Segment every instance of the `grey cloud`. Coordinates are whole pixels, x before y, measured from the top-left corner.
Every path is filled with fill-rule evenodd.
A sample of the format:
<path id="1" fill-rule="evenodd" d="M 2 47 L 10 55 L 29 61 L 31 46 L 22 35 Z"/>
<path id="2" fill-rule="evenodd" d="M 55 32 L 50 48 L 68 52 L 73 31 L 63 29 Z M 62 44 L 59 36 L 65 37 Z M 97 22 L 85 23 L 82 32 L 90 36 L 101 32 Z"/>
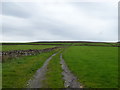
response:
<path id="1" fill-rule="evenodd" d="M 4 3 L 3 6 L 3 14 L 4 18 L 3 27 L 3 33 L 4 41 L 26 41 L 45 40 L 86 40 L 105 41 L 117 41 L 116 37 L 117 33 L 117 13 L 116 9 L 111 6 L 109 5 L 111 4 L 105 4 L 97 3 L 99 4 L 93 3 L 74 3 L 56 4 L 58 5 L 52 4 L 45 4 L 45 5 L 41 3 L 14 3 L 10 2 L 12 3 Z M 73 9 L 73 12 L 70 10 Z"/>
<path id="2" fill-rule="evenodd" d="M 109 3 L 108 1 L 108 3 L 102 2 L 92 2 L 84 3 L 86 2 L 81 2 L 79 3 L 72 3 L 72 6 L 73 4 L 76 8 L 80 9 L 79 8 L 83 9 L 83 10 L 85 13 L 94 17 L 97 17 L 105 20 L 106 19 L 111 19 L 109 20 L 113 19 L 117 19 L 118 14 L 117 13 L 118 9 L 113 3 Z M 112 13 L 113 12 L 115 13 Z"/>
<path id="3" fill-rule="evenodd" d="M 26 18 L 30 17 L 30 13 L 28 12 L 22 7 L 18 4 L 10 2 L 3 2 L 2 5 L 2 14 L 4 15 L 8 15 L 17 17 Z"/>

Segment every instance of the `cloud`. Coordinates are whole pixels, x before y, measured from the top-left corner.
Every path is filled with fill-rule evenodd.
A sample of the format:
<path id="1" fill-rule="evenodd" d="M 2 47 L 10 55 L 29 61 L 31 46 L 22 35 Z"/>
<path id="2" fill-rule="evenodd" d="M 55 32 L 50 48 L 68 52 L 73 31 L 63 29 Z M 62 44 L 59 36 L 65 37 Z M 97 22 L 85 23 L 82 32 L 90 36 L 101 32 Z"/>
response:
<path id="1" fill-rule="evenodd" d="M 117 27 L 117 7 L 116 7 L 111 3 L 85 2 L 81 2 L 77 3 L 71 2 L 64 2 L 60 3 L 52 2 L 46 3 L 22 2 L 4 2 L 3 5 L 3 12 L 2 16 L 3 20 L 3 41 L 31 41 L 50 40 L 79 40 L 108 41 L 117 41 L 118 34 Z"/>

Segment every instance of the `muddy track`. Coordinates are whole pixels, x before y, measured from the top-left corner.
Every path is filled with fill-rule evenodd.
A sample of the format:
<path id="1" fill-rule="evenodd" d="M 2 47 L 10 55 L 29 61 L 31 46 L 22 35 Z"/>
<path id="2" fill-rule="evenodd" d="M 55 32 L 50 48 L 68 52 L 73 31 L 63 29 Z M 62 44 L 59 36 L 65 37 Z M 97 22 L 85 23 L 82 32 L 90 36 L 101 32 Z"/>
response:
<path id="1" fill-rule="evenodd" d="M 62 57 L 62 53 L 60 56 L 61 63 L 60 61 L 60 63 L 63 70 L 62 74 L 63 76 L 64 82 L 65 80 L 64 84 L 65 88 L 83 88 L 77 80 L 77 76 L 76 78 L 70 71 Z"/>
<path id="2" fill-rule="evenodd" d="M 33 77 L 33 78 L 28 81 L 27 87 L 30 88 L 41 88 L 45 85 L 43 85 L 43 80 L 45 80 L 45 75 L 47 71 L 47 66 L 49 63 L 49 62 L 52 58 L 54 56 L 58 53 L 60 52 L 58 52 L 54 54 L 47 59 L 41 68 L 37 70 L 37 71 Z M 77 77 L 76 77 L 72 74 L 64 61 L 62 57 L 62 53 L 60 56 L 60 62 L 63 72 L 62 72 L 64 83 L 65 88 L 83 88 L 77 80 Z"/>
<path id="3" fill-rule="evenodd" d="M 36 73 L 33 77 L 33 79 L 28 81 L 28 86 L 26 87 L 31 88 L 42 88 L 43 86 L 43 82 L 41 82 L 45 79 L 45 75 L 47 71 L 47 66 L 49 62 L 52 58 L 54 56 L 58 53 L 58 52 L 54 54 L 47 59 L 44 64 L 40 69 L 38 69 Z"/>

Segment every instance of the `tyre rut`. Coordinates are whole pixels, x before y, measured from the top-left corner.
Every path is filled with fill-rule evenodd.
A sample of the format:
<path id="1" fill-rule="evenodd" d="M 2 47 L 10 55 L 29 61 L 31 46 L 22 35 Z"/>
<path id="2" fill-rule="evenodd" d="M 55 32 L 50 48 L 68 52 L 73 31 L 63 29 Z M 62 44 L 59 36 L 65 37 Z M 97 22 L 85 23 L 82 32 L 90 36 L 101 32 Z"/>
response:
<path id="1" fill-rule="evenodd" d="M 28 88 L 42 88 L 43 84 L 42 83 L 44 82 L 41 82 L 45 79 L 45 75 L 47 70 L 47 66 L 49 62 L 52 58 L 54 56 L 58 53 L 58 52 L 54 54 L 47 59 L 41 68 L 37 70 L 37 71 L 33 77 L 34 78 L 28 81 L 28 86 L 27 84 Z"/>
<path id="2" fill-rule="evenodd" d="M 76 77 L 71 73 L 64 60 L 62 57 L 62 53 L 60 56 L 61 63 L 60 61 L 60 63 L 63 70 L 62 74 L 63 76 L 64 82 L 65 80 L 64 84 L 65 88 L 83 88 L 79 82 L 77 81 L 77 77 Z"/>

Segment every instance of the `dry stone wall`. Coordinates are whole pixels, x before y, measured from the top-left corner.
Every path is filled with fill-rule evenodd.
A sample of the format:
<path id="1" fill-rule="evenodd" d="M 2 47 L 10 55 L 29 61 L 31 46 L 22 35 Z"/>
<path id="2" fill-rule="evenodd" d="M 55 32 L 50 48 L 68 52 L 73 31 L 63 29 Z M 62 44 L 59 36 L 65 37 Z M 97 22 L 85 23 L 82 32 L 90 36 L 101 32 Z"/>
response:
<path id="1" fill-rule="evenodd" d="M 2 56 L 2 59 L 3 63 L 6 59 L 17 58 L 15 57 L 26 56 L 39 54 L 45 52 L 49 52 L 56 49 L 60 48 L 62 47 L 54 47 L 52 48 L 40 49 L 36 49 L 22 50 L 16 50 L 8 51 L 4 51 L 0 52 L 0 56 Z"/>

